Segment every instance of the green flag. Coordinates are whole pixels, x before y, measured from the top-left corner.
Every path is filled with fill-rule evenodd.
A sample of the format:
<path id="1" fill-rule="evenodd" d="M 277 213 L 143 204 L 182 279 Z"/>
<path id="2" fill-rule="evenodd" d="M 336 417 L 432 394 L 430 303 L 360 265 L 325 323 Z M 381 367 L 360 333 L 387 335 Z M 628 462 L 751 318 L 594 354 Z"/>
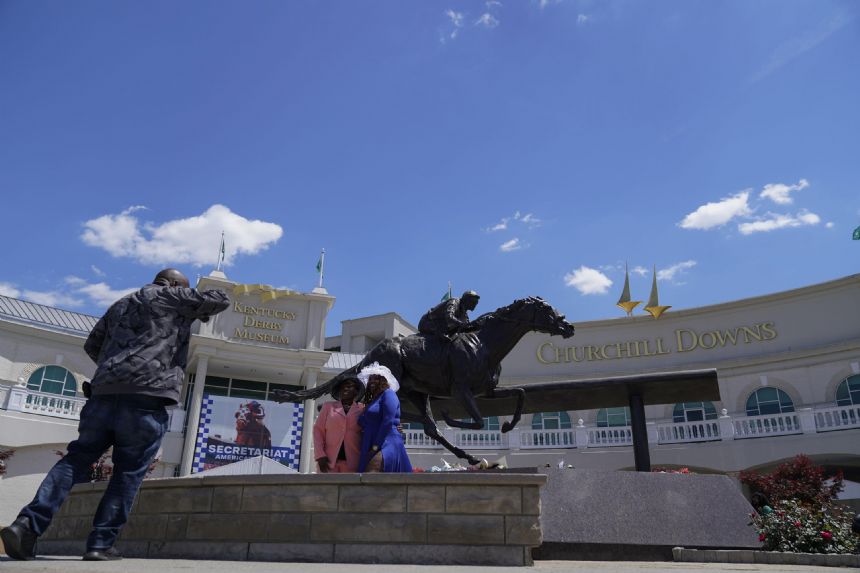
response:
<path id="1" fill-rule="evenodd" d="M 857 227 L 853 232 L 853 237 L 852 235 L 853 240 L 860 240 L 860 227 Z"/>
<path id="2" fill-rule="evenodd" d="M 322 266 L 323 262 L 322 255 L 321 255 L 316 265 L 316 270 L 319 274 L 322 270 Z"/>
<path id="3" fill-rule="evenodd" d="M 451 294 L 450 291 L 446 291 L 442 298 L 441 296 L 440 302 L 444 302 L 450 299 L 451 298 Z"/>

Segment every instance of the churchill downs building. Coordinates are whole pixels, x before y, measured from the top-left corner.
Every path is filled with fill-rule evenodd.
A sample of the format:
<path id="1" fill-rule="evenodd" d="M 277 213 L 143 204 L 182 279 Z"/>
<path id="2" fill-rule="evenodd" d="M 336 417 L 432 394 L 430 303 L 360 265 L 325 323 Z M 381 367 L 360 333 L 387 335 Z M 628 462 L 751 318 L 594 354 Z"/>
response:
<path id="1" fill-rule="evenodd" d="M 503 363 L 502 385 L 511 385 L 716 367 L 722 400 L 645 407 L 652 465 L 735 475 L 744 469 L 768 469 L 802 452 L 828 468 L 842 468 L 848 481 L 844 498 L 860 497 L 860 274 L 821 284 L 723 304 L 666 313 L 658 320 L 642 316 L 578 323 L 575 337 L 565 340 L 535 333 L 523 337 Z M 169 429 L 151 476 L 185 475 L 261 454 L 303 472 L 314 471 L 310 419 L 319 404 L 280 404 L 270 401 L 275 388 L 316 386 L 360 360 L 364 353 L 383 338 L 415 332 L 413 325 L 394 313 L 343 321 L 341 335 L 325 339 L 325 319 L 335 299 L 322 288 L 303 293 L 233 283 L 218 271 L 200 280 L 199 288 L 221 288 L 231 295 L 232 307 L 207 324 L 198 323 L 192 340 L 182 406 L 171 410 Z M 0 522 L 10 522 L 18 508 L 31 498 L 39 481 L 76 434 L 77 419 L 84 400 L 80 386 L 95 370 L 81 346 L 97 318 L 0 296 L 0 451 L 13 451 L 0 478 Z M 525 417 L 513 432 L 501 434 L 499 418 L 489 418 L 481 431 L 443 429 L 450 441 L 480 457 L 505 460 L 510 467 L 565 464 L 580 468 L 625 469 L 633 467 L 629 413 L 625 407 L 591 411 L 549 411 Z M 413 466 L 428 468 L 456 460 L 416 428 L 405 425 L 406 443 Z"/>

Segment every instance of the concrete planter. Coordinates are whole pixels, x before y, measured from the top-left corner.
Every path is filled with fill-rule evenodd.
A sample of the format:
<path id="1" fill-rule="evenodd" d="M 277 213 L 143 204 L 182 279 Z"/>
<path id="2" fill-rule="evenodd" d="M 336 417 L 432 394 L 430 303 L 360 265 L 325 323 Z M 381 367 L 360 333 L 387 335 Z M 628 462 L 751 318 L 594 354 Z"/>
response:
<path id="1" fill-rule="evenodd" d="M 674 560 L 678 562 L 746 563 L 785 565 L 825 566 L 844 567 L 860 567 L 860 555 L 848 554 L 818 554 L 764 551 L 752 550 L 700 550 L 677 547 L 673 549 Z"/>

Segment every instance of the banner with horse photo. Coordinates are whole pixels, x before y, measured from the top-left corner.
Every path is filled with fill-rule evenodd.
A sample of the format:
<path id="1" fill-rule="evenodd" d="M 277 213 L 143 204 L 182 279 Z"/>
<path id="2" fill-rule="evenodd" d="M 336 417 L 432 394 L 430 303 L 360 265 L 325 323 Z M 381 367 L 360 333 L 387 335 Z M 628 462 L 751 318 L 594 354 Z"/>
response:
<path id="1" fill-rule="evenodd" d="M 192 472 L 195 473 L 262 455 L 298 471 L 299 465 L 303 418 L 303 405 L 262 400 L 210 395 L 203 395 Z"/>

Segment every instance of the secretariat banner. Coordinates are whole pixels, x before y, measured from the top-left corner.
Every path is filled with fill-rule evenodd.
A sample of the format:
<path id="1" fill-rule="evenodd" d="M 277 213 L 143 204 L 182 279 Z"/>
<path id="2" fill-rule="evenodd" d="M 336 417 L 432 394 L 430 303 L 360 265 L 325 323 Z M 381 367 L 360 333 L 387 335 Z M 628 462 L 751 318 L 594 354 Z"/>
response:
<path id="1" fill-rule="evenodd" d="M 192 473 L 195 473 L 260 455 L 266 456 L 298 471 L 303 418 L 303 405 L 288 403 L 281 404 L 271 401 L 219 396 L 204 394 L 198 428 Z"/>

